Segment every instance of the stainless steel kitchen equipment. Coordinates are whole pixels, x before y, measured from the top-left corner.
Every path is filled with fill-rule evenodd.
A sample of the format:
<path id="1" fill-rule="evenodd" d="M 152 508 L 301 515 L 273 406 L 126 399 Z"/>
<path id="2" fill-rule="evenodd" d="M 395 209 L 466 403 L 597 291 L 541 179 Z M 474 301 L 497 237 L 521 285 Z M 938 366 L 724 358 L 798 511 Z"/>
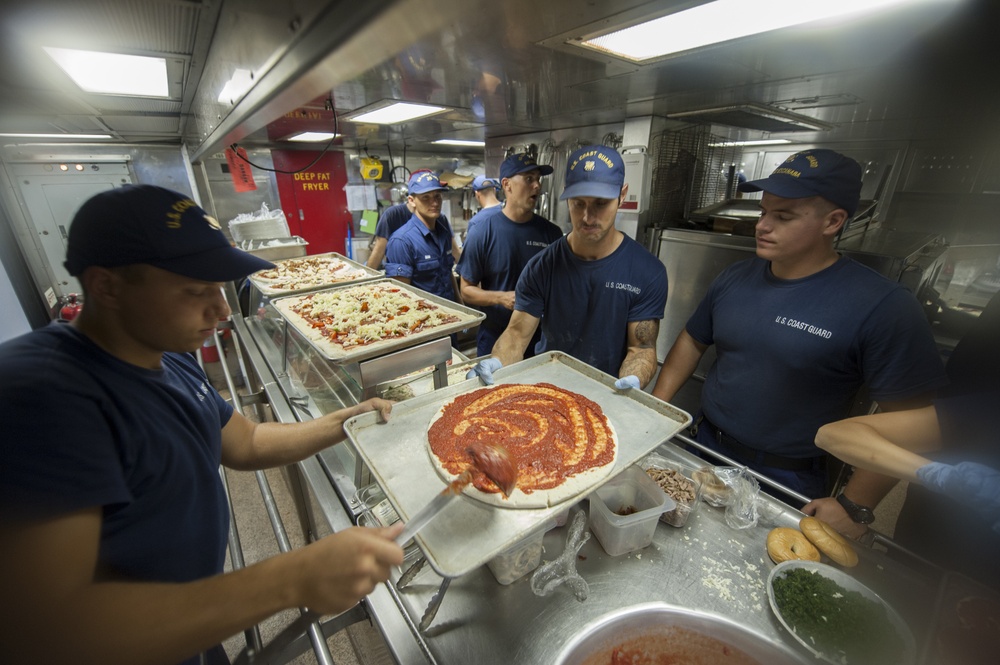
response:
<path id="1" fill-rule="evenodd" d="M 648 647 L 642 654 L 651 658 L 663 655 L 666 663 L 672 654 L 665 649 L 662 653 L 654 645 L 665 647 L 657 638 L 664 638 L 675 645 L 677 655 L 682 658 L 689 653 L 693 657 L 709 657 L 712 652 L 700 651 L 685 644 L 697 641 L 688 639 L 690 634 L 701 635 L 737 650 L 759 663 L 771 665 L 804 665 L 808 661 L 778 640 L 761 635 L 724 616 L 661 603 L 645 603 L 616 610 L 584 627 L 580 634 L 557 656 L 556 665 L 586 665 L 601 662 L 614 662 L 616 646 L 625 643 Z M 630 650 L 621 655 L 626 658 Z M 716 654 L 725 659 L 722 653 Z"/>
<path id="2" fill-rule="evenodd" d="M 637 552 L 610 558 L 593 538 L 580 550 L 576 569 L 591 587 L 588 599 L 581 603 L 567 588 L 543 598 L 533 594 L 526 577 L 503 586 L 482 562 L 493 550 L 461 542 L 465 564 L 444 570 L 465 573 L 455 577 L 444 577 L 431 566 L 413 566 L 415 547 L 408 551 L 406 564 L 365 600 L 364 607 L 398 663 L 446 664 L 474 659 L 482 664 L 551 663 L 596 620 L 627 607 L 645 603 L 663 603 L 726 617 L 765 639 L 790 644 L 778 621 L 767 611 L 765 579 L 772 566 L 765 552 L 766 533 L 774 526 L 796 526 L 802 515 L 776 499 L 761 495 L 758 507 L 761 521 L 753 528 L 737 530 L 728 527 L 722 509 L 702 505 L 681 528 L 657 524 L 651 546 Z M 260 384 L 278 420 L 304 420 L 353 401 L 338 402 L 327 384 L 305 386 L 301 378 L 340 375 L 348 385 L 353 381 L 343 367 L 328 364 L 306 344 L 284 374 L 271 374 L 271 367 L 281 367 L 282 339 L 275 340 L 259 318 L 234 320 L 238 338 L 244 342 L 250 366 L 261 369 Z M 301 514 L 313 539 L 357 523 L 364 508 L 356 498 L 355 472 L 359 457 L 348 444 L 340 444 L 292 467 L 293 484 L 301 490 Z M 895 606 L 915 612 L 906 618 L 921 631 L 920 601 L 935 585 L 880 551 L 862 548 L 860 565 L 851 572 Z M 350 425 L 372 434 L 407 425 L 421 437 L 431 408 L 449 396 L 479 385 L 469 380 L 398 404 L 389 423 L 379 424 L 361 417 Z M 592 369 L 578 384 L 602 404 L 622 402 L 640 410 L 673 409 L 644 393 L 622 398 L 610 389 L 610 379 Z M 623 424 L 622 431 L 639 440 L 630 444 L 691 466 L 705 463 L 670 442 L 657 446 L 663 435 L 651 437 Z M 542 537 L 543 560 L 553 559 L 565 548 L 566 528 L 553 528 Z M 550 365 L 563 372 L 558 362 L 540 360 L 521 378 L 548 380 Z M 479 525 L 460 520 L 468 540 L 497 526 L 497 515 Z M 457 505 L 475 517 L 489 509 Z M 416 502 L 423 490 L 407 487 L 402 489 Z M 360 398 L 360 387 L 342 394 L 347 401 Z M 493 534 L 497 548 L 514 539 Z M 418 537 L 421 546 L 433 541 L 433 522 L 425 540 Z M 606 407 L 613 418 L 628 417 Z M 656 423 L 665 419 L 662 413 L 650 416 Z M 572 511 L 581 510 L 582 503 L 573 504 Z M 396 430 L 381 443 L 395 439 Z M 427 467 L 421 474 L 435 474 Z"/>
<path id="3" fill-rule="evenodd" d="M 431 420 L 441 407 L 456 396 L 482 386 L 476 378 L 398 404 L 388 422 L 379 422 L 375 412 L 356 416 L 345 423 L 345 430 L 361 461 L 367 466 L 401 518 L 406 522 L 439 492 L 444 484 L 432 463 L 426 435 Z M 618 436 L 619 457 L 611 475 L 596 482 L 587 489 L 591 492 L 612 477 L 637 461 L 690 423 L 691 416 L 639 390 L 620 391 L 614 388 L 614 378 L 560 352 L 549 352 L 499 370 L 496 374 L 498 384 L 547 382 L 582 395 L 600 404 Z M 566 508 L 564 504 L 538 509 L 502 509 L 463 496 L 446 508 L 446 517 L 428 525 L 417 538 L 432 567 L 442 576 L 457 577 L 483 565 L 497 554 L 518 542 L 547 520 Z"/>

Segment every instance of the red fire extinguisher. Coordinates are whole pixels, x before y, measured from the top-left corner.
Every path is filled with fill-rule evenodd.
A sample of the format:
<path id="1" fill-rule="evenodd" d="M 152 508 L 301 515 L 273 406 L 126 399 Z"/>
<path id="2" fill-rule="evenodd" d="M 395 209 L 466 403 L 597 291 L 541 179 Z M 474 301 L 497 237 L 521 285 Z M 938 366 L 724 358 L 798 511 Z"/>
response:
<path id="1" fill-rule="evenodd" d="M 64 306 L 60 310 L 60 318 L 66 321 L 72 321 L 79 314 L 82 309 L 83 305 L 79 298 L 79 294 L 72 293 L 67 296 Z"/>

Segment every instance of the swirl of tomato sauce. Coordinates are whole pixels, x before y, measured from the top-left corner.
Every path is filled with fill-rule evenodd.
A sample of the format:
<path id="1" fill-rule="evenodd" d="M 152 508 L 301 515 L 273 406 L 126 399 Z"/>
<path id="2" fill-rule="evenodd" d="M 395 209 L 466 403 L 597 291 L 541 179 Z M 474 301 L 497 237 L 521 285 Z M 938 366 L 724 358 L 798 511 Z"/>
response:
<path id="1" fill-rule="evenodd" d="M 533 384 L 504 384 L 490 388 L 482 388 L 459 396 L 444 406 L 440 416 L 430 427 L 428 437 L 431 450 L 448 472 L 456 476 L 471 465 L 466 449 L 475 442 L 496 443 L 505 447 L 518 469 L 517 488 L 527 494 L 560 486 L 568 478 L 592 468 L 606 466 L 614 461 L 615 447 L 613 432 L 599 405 L 583 396 L 547 383 Z M 496 493 L 500 489 L 477 469 L 473 469 L 473 485 L 483 492 Z"/>

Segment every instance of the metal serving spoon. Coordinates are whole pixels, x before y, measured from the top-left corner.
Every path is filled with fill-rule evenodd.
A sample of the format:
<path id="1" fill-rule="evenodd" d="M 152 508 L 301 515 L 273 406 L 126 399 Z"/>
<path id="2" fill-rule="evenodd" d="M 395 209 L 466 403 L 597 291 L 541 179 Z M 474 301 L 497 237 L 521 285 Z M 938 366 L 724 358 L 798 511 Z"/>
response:
<path id="1" fill-rule="evenodd" d="M 509 497 L 516 485 L 517 477 L 517 469 L 507 450 L 500 445 L 478 442 L 469 446 L 466 451 L 472 460 L 472 465 L 464 471 L 407 522 L 403 530 L 394 540 L 400 544 L 407 542 L 432 520 L 438 513 L 472 481 L 472 468 L 478 469 L 500 488 L 505 497 Z"/>

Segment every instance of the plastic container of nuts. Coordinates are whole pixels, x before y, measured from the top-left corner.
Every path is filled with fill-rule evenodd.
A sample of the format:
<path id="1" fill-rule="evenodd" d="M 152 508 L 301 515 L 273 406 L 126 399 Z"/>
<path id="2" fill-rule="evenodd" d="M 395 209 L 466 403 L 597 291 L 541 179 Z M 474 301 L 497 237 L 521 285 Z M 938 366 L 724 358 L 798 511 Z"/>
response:
<path id="1" fill-rule="evenodd" d="M 640 465 L 650 478 L 657 483 L 664 492 L 674 500 L 676 507 L 660 515 L 660 521 L 675 527 L 684 526 L 699 503 L 702 491 L 702 484 L 694 478 L 696 467 L 682 462 L 667 459 L 654 453 L 643 459 Z"/>

